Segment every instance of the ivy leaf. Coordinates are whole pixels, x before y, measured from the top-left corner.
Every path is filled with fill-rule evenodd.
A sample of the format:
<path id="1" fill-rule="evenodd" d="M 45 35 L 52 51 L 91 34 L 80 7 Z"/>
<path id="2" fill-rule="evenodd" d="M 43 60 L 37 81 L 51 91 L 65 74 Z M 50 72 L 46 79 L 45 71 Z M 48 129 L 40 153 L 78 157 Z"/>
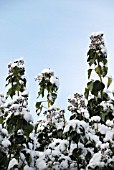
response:
<path id="1" fill-rule="evenodd" d="M 91 75 L 92 69 L 88 69 L 88 79 L 89 79 Z"/>
<path id="2" fill-rule="evenodd" d="M 109 85 L 110 86 L 112 82 L 112 78 L 110 77 L 108 77 L 107 89 L 108 87 L 109 89 Z"/>

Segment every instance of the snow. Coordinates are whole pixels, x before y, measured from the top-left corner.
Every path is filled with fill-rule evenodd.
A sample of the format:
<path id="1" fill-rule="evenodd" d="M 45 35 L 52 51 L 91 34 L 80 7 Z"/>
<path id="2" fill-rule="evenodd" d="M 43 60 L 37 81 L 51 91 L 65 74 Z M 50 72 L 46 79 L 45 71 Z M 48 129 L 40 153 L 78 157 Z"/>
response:
<path id="1" fill-rule="evenodd" d="M 106 134 L 107 130 L 108 132 L 108 127 L 103 124 L 98 124 L 98 131 L 102 134 Z"/>
<path id="2" fill-rule="evenodd" d="M 2 145 L 5 147 L 9 147 L 7 146 L 11 145 L 10 141 L 6 138 L 2 141 Z"/>
<path id="3" fill-rule="evenodd" d="M 43 74 L 47 74 L 45 73 L 53 75 L 54 74 L 53 70 L 49 69 L 43 69 L 41 73 Z"/>
<path id="4" fill-rule="evenodd" d="M 11 66 L 13 68 L 17 66 L 17 63 L 12 63 Z"/>
<path id="5" fill-rule="evenodd" d="M 20 157 L 23 162 L 25 159 L 25 157 L 23 153 L 20 153 Z"/>
<path id="6" fill-rule="evenodd" d="M 32 116 L 29 112 L 23 111 L 22 113 L 24 117 L 24 119 L 28 122 L 33 122 L 33 120 Z"/>
<path id="7" fill-rule="evenodd" d="M 0 97 L 4 97 L 4 93 L 1 92 L 0 95 Z"/>
<path id="8" fill-rule="evenodd" d="M 101 48 L 101 52 L 104 54 L 107 54 L 107 50 L 106 47 L 102 46 Z"/>
<path id="9" fill-rule="evenodd" d="M 84 110 L 84 117 L 87 119 L 89 119 L 89 112 L 86 110 Z"/>
<path id="10" fill-rule="evenodd" d="M 59 80 L 57 77 L 53 76 L 51 76 L 50 81 L 53 85 L 54 83 L 59 89 L 59 83 L 60 85 Z"/>
<path id="11" fill-rule="evenodd" d="M 37 166 L 39 170 L 45 170 L 47 166 L 46 167 L 46 162 L 41 158 L 40 158 L 36 160 L 36 166 Z"/>
<path id="12" fill-rule="evenodd" d="M 2 131 L 2 124 L 0 124 L 0 131 Z"/>
<path id="13" fill-rule="evenodd" d="M 17 110 L 19 108 L 19 104 L 11 104 L 13 105 L 9 108 L 12 109 Z"/>
<path id="14" fill-rule="evenodd" d="M 2 133 L 7 136 L 8 135 L 8 131 L 4 128 L 2 128 Z"/>
<path id="15" fill-rule="evenodd" d="M 34 168 L 32 168 L 27 165 L 26 165 L 23 170 L 34 170 Z"/>
<path id="16" fill-rule="evenodd" d="M 19 129 L 17 132 L 18 135 L 23 135 L 23 129 Z"/>
<path id="17" fill-rule="evenodd" d="M 113 141 L 114 131 L 114 130 L 108 130 L 106 133 L 104 140 L 104 142 L 110 141 L 111 143 Z"/>
<path id="18" fill-rule="evenodd" d="M 50 155 L 51 153 L 51 149 L 47 149 L 45 152 L 45 155 Z"/>
<path id="19" fill-rule="evenodd" d="M 88 135 L 88 139 L 92 142 L 98 143 L 99 141 L 99 137 L 91 132 L 88 132 L 87 137 Z"/>
<path id="20" fill-rule="evenodd" d="M 60 123 L 56 123 L 56 127 L 58 129 L 56 130 L 63 129 L 64 123 L 65 122 L 58 122 Z"/>
<path id="21" fill-rule="evenodd" d="M 68 162 L 69 161 L 65 160 L 61 162 L 61 169 L 67 169 L 68 167 Z"/>
<path id="22" fill-rule="evenodd" d="M 114 121 L 113 120 L 111 121 L 112 120 L 107 120 L 106 123 L 107 126 L 114 127 Z"/>
<path id="23" fill-rule="evenodd" d="M 28 96 L 28 94 L 29 94 L 27 90 L 24 91 L 20 94 L 23 96 Z"/>
<path id="24" fill-rule="evenodd" d="M 12 168 L 16 165 L 18 165 L 18 161 L 14 158 L 9 162 L 8 170 L 10 170 Z"/>
<path id="25" fill-rule="evenodd" d="M 99 153 L 95 153 L 90 161 L 88 166 L 87 169 L 88 170 L 89 170 L 88 167 L 94 168 L 98 165 L 99 167 L 99 164 L 101 168 L 102 167 L 101 158 L 101 151 L 97 152 Z"/>
<path id="26" fill-rule="evenodd" d="M 103 35 L 103 33 L 101 32 L 94 32 L 92 33 L 91 33 L 90 37 L 93 36 L 94 37 L 99 35 Z"/>
<path id="27" fill-rule="evenodd" d="M 87 130 L 88 128 L 88 124 L 86 122 L 82 120 L 83 121 L 75 120 L 70 120 L 66 125 L 64 129 L 64 132 L 68 132 L 71 126 L 73 129 L 73 130 L 77 130 L 80 134 L 80 129 L 79 129 L 81 126 L 85 129 Z"/>
<path id="28" fill-rule="evenodd" d="M 100 116 L 92 116 L 90 120 L 90 121 L 95 122 L 100 122 L 101 118 Z"/>
<path id="29" fill-rule="evenodd" d="M 101 149 L 102 150 L 110 148 L 109 147 L 109 143 L 107 142 L 108 143 L 104 143 L 100 145 Z"/>

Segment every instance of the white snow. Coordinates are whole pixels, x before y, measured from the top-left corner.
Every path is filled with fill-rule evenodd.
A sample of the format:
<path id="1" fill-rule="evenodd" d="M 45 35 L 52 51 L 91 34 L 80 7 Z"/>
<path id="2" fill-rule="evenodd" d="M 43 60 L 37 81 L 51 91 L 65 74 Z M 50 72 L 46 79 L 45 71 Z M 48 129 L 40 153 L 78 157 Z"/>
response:
<path id="1" fill-rule="evenodd" d="M 38 160 L 37 158 L 36 165 L 39 170 L 45 170 L 47 166 L 46 167 L 46 163 L 42 158 L 39 158 Z"/>
<path id="2" fill-rule="evenodd" d="M 33 122 L 33 120 L 32 116 L 29 112 L 23 111 L 22 114 L 24 115 L 24 119 L 28 122 Z"/>
<path id="3" fill-rule="evenodd" d="M 114 131 L 114 130 L 108 130 L 106 133 L 104 140 L 104 142 L 111 141 L 112 142 L 113 141 Z"/>
<path id="4" fill-rule="evenodd" d="M 102 46 L 101 51 L 103 54 L 107 54 L 107 50 L 106 47 Z"/>
<path id="5" fill-rule="evenodd" d="M 111 122 L 111 120 L 107 120 L 106 123 L 107 126 L 113 127 L 114 125 L 113 119 Z"/>
<path id="6" fill-rule="evenodd" d="M 95 32 L 91 33 L 90 37 L 91 36 L 95 37 L 96 36 L 104 34 L 101 32 Z"/>
<path id="7" fill-rule="evenodd" d="M 103 124 L 98 124 L 98 131 L 102 134 L 106 134 L 107 130 L 108 132 L 108 127 Z"/>
<path id="8" fill-rule="evenodd" d="M 65 160 L 61 162 L 61 168 L 63 169 L 67 169 L 68 167 L 68 162 L 69 161 Z"/>
<path id="9" fill-rule="evenodd" d="M 24 91 L 20 94 L 23 96 L 28 96 L 28 94 L 29 94 L 27 90 Z"/>
<path id="10" fill-rule="evenodd" d="M 53 75 L 54 74 L 53 70 L 49 69 L 43 69 L 41 73 L 43 74 L 47 73 L 48 74 L 52 74 Z"/>
<path id="11" fill-rule="evenodd" d="M 0 132 L 2 129 L 2 124 L 0 124 Z"/>
<path id="12" fill-rule="evenodd" d="M 100 116 L 92 116 L 90 120 L 90 121 L 95 122 L 100 122 L 101 118 Z"/>
<path id="13" fill-rule="evenodd" d="M 56 126 L 57 130 L 62 129 L 64 125 L 64 122 L 58 122 L 60 123 L 56 123 Z"/>
<path id="14" fill-rule="evenodd" d="M 12 63 L 11 66 L 13 68 L 17 66 L 17 63 Z"/>
<path id="15" fill-rule="evenodd" d="M 95 153 L 91 159 L 87 168 L 87 170 L 89 170 L 88 168 L 90 165 L 91 168 L 95 168 L 98 164 L 98 167 L 101 163 L 101 151 L 97 152 L 99 153 Z M 101 166 L 102 166 L 102 165 L 101 164 Z"/>
<path id="16" fill-rule="evenodd" d="M 7 136 L 8 135 L 8 131 L 4 128 L 2 128 L 2 133 L 6 135 Z"/>
<path id="17" fill-rule="evenodd" d="M 84 110 L 84 115 L 86 119 L 89 119 L 89 112 L 86 110 Z"/>
<path id="18" fill-rule="evenodd" d="M 64 132 L 68 132 L 70 127 L 74 128 L 72 129 L 74 130 L 78 130 L 79 133 L 80 131 L 79 129 L 82 125 L 83 128 L 87 130 L 88 129 L 88 125 L 85 121 L 81 120 L 83 121 L 75 120 L 70 120 L 66 125 L 64 129 Z"/>
<path id="19" fill-rule="evenodd" d="M 14 158 L 9 162 L 8 170 L 10 170 L 12 168 L 16 165 L 18 165 L 18 161 Z"/>
<path id="20" fill-rule="evenodd" d="M 24 170 L 35 170 L 27 165 L 24 167 Z"/>
<path id="21" fill-rule="evenodd" d="M 10 141 L 6 138 L 2 141 L 2 145 L 5 147 L 9 147 L 7 146 L 11 145 Z"/>
<path id="22" fill-rule="evenodd" d="M 53 85 L 54 83 L 59 89 L 59 83 L 60 85 L 59 80 L 57 77 L 53 76 L 51 76 L 50 81 Z"/>
<path id="23" fill-rule="evenodd" d="M 9 108 L 12 109 L 13 109 L 17 110 L 19 108 L 19 104 L 11 104 L 13 105 Z"/>

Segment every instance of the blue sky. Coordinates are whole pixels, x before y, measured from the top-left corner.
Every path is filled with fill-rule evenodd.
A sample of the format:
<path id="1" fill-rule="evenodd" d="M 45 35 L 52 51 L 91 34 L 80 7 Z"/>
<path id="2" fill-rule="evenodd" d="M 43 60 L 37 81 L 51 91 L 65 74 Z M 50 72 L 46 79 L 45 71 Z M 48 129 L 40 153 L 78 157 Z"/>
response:
<path id="1" fill-rule="evenodd" d="M 28 80 L 28 90 L 30 93 L 30 102 L 31 112 L 34 116 L 35 114 L 34 106 L 37 95 L 38 88 L 37 84 L 33 78 L 45 68 L 50 68 L 54 70 L 56 75 L 60 80 L 60 87 L 56 104 L 59 107 L 66 108 L 67 104 L 67 98 L 75 92 L 83 92 L 86 84 L 87 78 L 86 73 L 87 71 L 86 54 L 89 44 L 89 36 L 91 32 L 102 31 L 105 35 L 105 39 L 107 50 L 108 50 L 109 66 L 110 67 L 109 72 L 113 78 L 114 68 L 114 57 L 113 59 L 114 51 L 114 0 L 46 0 L 6 0 L 2 1 L 0 1 L 0 71 L 0 91 L 4 91 L 5 78 L 7 74 L 7 65 L 9 62 L 21 57 L 24 57 L 26 69 L 26 76 Z"/>

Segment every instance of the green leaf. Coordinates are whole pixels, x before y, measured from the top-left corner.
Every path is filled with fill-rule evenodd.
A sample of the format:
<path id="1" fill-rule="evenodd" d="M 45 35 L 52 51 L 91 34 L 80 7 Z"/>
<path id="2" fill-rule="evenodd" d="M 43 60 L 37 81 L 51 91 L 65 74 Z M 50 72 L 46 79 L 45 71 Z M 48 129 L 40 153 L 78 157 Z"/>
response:
<path id="1" fill-rule="evenodd" d="M 82 150 L 81 148 L 75 148 L 72 153 L 72 154 L 75 159 L 78 158 L 79 158 L 80 154 L 81 156 Z"/>
<path id="2" fill-rule="evenodd" d="M 108 77 L 107 89 L 108 87 L 109 89 L 109 85 L 110 86 L 112 82 L 112 78 L 110 77 Z"/>
<path id="3" fill-rule="evenodd" d="M 36 108 L 40 108 L 41 107 L 41 103 L 43 102 L 36 102 Z"/>
<path id="4" fill-rule="evenodd" d="M 101 69 L 101 66 L 99 66 L 95 68 L 95 71 L 100 77 L 102 73 Z"/>
<path id="5" fill-rule="evenodd" d="M 102 93 L 102 97 L 103 101 L 108 101 L 109 99 L 109 97 L 107 93 Z"/>
<path id="6" fill-rule="evenodd" d="M 87 86 L 88 90 L 92 91 L 93 87 L 93 80 L 91 80 L 91 81 L 87 83 Z"/>
<path id="7" fill-rule="evenodd" d="M 89 95 L 89 90 L 90 89 L 86 88 L 85 89 L 84 95 L 87 100 Z"/>
<path id="8" fill-rule="evenodd" d="M 88 69 L 88 79 L 89 79 L 91 75 L 92 69 Z"/>
<path id="9" fill-rule="evenodd" d="M 101 112 L 100 115 L 102 121 L 105 122 L 105 118 L 107 113 L 105 112 Z"/>
<path id="10" fill-rule="evenodd" d="M 14 88 L 10 88 L 7 93 L 7 95 L 11 97 L 12 98 L 15 94 L 15 90 L 12 89 Z"/>
<path id="11" fill-rule="evenodd" d="M 105 87 L 105 85 L 101 82 L 98 80 L 96 80 L 93 84 L 93 88 L 91 92 L 92 92 L 93 95 L 97 96 L 99 91 L 103 91 L 103 90 Z"/>

